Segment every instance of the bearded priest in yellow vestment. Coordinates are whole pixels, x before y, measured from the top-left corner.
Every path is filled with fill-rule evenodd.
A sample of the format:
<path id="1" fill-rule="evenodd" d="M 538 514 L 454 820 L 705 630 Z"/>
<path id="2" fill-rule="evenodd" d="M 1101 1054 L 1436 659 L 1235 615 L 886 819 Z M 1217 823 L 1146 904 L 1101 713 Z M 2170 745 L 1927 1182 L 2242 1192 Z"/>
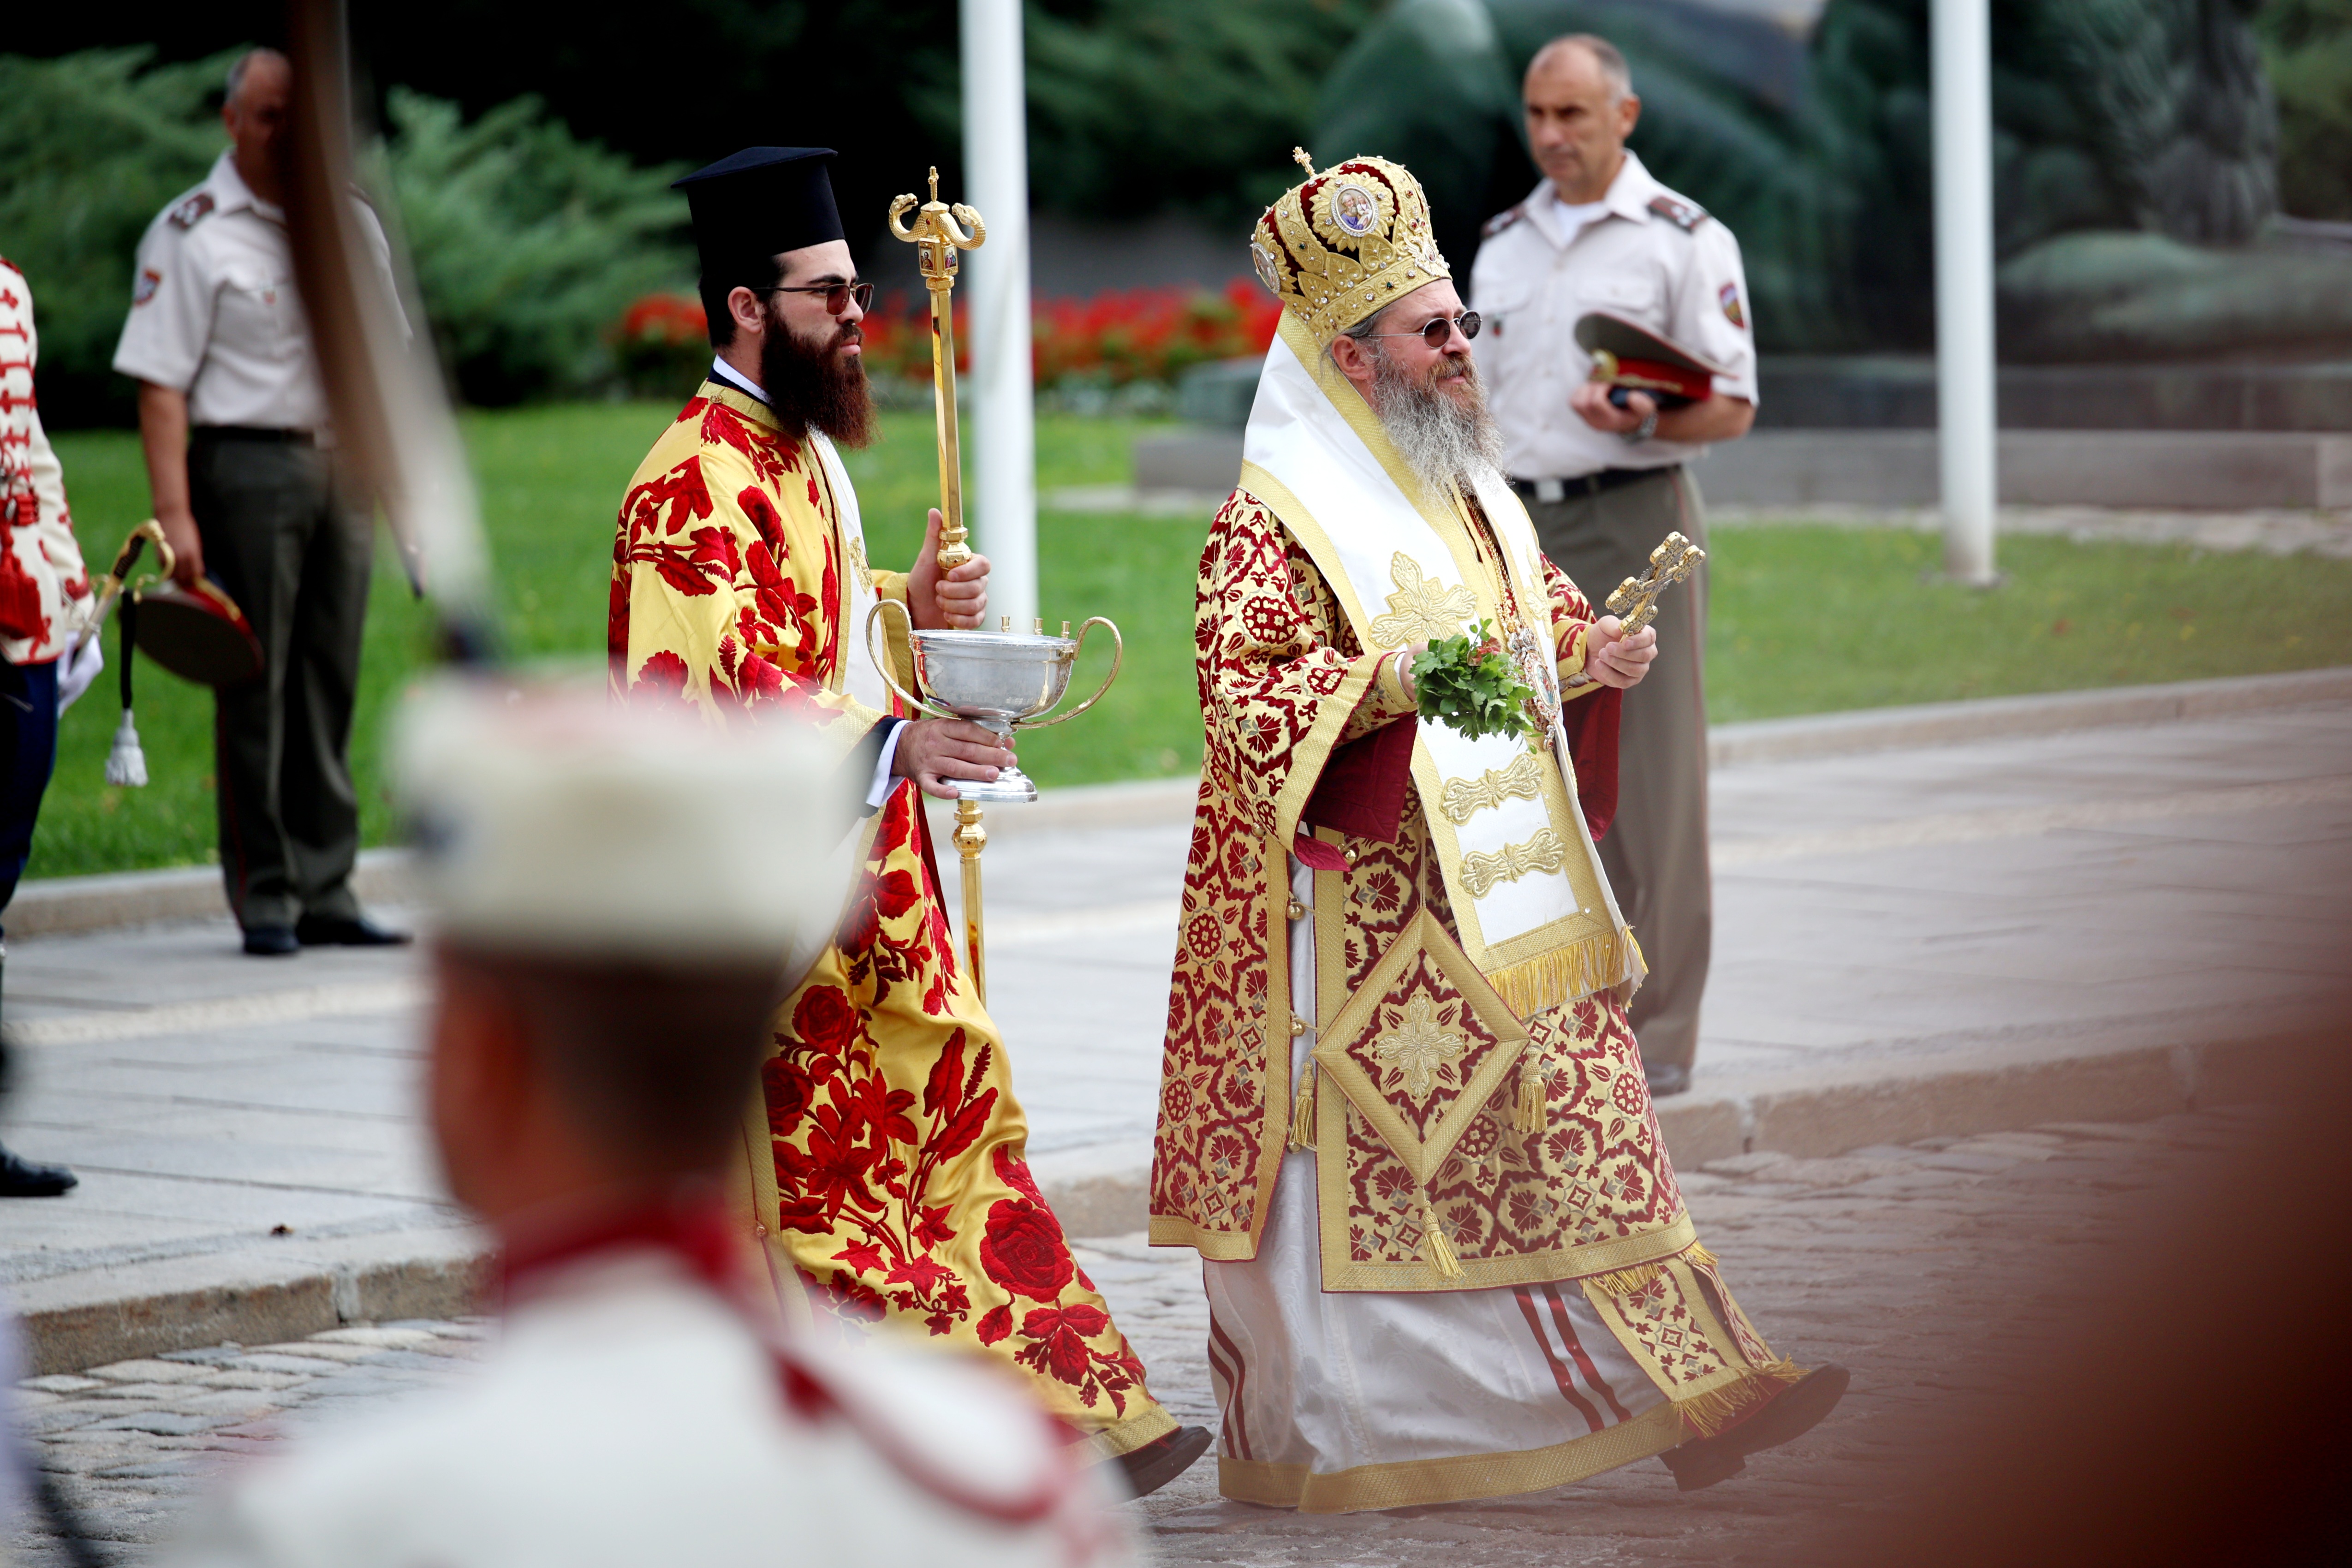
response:
<path id="1" fill-rule="evenodd" d="M 778 1016 L 761 1100 L 745 1127 L 747 1226 L 764 1242 L 787 1311 L 845 1326 L 885 1319 L 1002 1356 L 1139 1492 L 1164 1483 L 1208 1447 L 1204 1430 L 1178 1427 L 1147 1391 L 1143 1368 L 1082 1268 L 1031 1175 L 1003 1040 L 956 956 L 919 790 L 951 797 L 956 779 L 989 780 L 1015 759 L 989 731 L 963 721 L 900 718 L 862 634 L 878 599 L 898 600 L 919 627 L 976 626 L 985 607 L 985 558 L 942 572 L 937 561 L 940 513 L 910 573 L 876 571 L 866 559 L 856 500 L 836 448 L 865 444 L 873 418 L 860 358 L 860 322 L 871 287 L 857 282 L 833 199 L 824 150 L 753 148 L 687 178 L 716 356 L 708 378 L 636 469 L 618 515 L 609 616 L 610 680 L 619 700 L 698 708 L 714 724 L 798 714 L 829 741 L 869 812 L 849 847 L 864 868 L 830 942 Z M 888 652 L 909 680 L 903 637 Z"/>
<path id="2" fill-rule="evenodd" d="M 1682 1203 L 1622 1007 L 1644 970 L 1593 848 L 1613 802 L 1616 707 L 1655 655 L 1654 632 L 1626 636 L 1545 558 L 1504 476 L 1467 342 L 1481 323 L 1461 308 L 1418 184 L 1398 164 L 1363 157 L 1309 175 L 1255 226 L 1252 259 L 1285 308 L 1249 419 L 1240 482 L 1214 520 L 1199 570 L 1195 644 L 1206 752 L 1173 974 L 1152 1183 L 1151 1240 L 1200 1250 L 1211 1309 L 1210 1364 L 1223 1414 L 1219 1480 L 1226 1497 L 1315 1512 L 1388 1508 L 1530 1492 L 1660 1454 L 1686 1490 L 1728 1479 L 1749 1453 L 1798 1436 L 1837 1402 L 1847 1375 L 1777 1358 L 1738 1306 Z M 1431 641 L 1489 635 L 1528 685 L 1532 736 L 1464 733 L 1419 717 L 1411 662 Z"/>

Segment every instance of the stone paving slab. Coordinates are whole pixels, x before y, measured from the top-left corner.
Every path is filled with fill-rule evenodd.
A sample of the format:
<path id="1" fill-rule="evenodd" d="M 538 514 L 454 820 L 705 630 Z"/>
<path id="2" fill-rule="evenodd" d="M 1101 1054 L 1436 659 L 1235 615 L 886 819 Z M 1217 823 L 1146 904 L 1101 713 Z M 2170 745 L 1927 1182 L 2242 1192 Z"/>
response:
<path id="1" fill-rule="evenodd" d="M 2053 1117 L 2139 1118 L 2273 1090 L 2293 1051 L 2328 1044 L 2302 1015 L 2352 963 L 2352 701 L 2244 708 L 2245 682 L 2166 689 L 2158 706 L 2205 718 L 1828 756 L 1790 752 L 1714 773 L 1718 933 L 1696 1091 L 1663 1104 L 1669 1145 L 1685 1166 L 1761 1148 L 1821 1156 L 1868 1142 L 1991 1131 Z M 10 1024 L 24 1026 L 26 1081 L 0 1130 L 11 1148 L 76 1165 L 84 1184 L 66 1199 L 10 1205 L 0 1237 L 0 1279 L 37 1310 L 35 1355 L 50 1371 L 115 1322 L 128 1335 L 112 1358 L 165 1348 L 164 1301 L 222 1335 L 285 1337 L 332 1326 L 355 1280 L 400 1292 L 404 1312 L 451 1312 L 456 1227 L 419 1124 L 416 1032 L 422 987 L 415 952 L 311 952 L 286 961 L 241 958 L 226 921 L 17 940 L 8 967 Z M 1115 1235 L 1139 1228 L 1188 818 L 1164 784 L 1087 795 L 1060 823 L 993 808 L 988 859 L 991 1001 L 1011 1040 L 1038 1171 L 1074 1235 Z M 152 1293 L 148 1311 L 123 1297 L 132 1278 Z"/>
<path id="2" fill-rule="evenodd" d="M 1909 1456 L 1903 1425 L 1965 1388 L 2006 1389 L 2004 1355 L 2016 1361 L 2092 1304 L 2080 1279 L 2168 1183 L 2221 1167 L 2264 1131 L 2260 1112 L 2180 1115 L 2137 1124 L 2065 1123 L 1978 1138 L 1870 1146 L 1833 1160 L 1758 1153 L 1729 1157 L 1682 1175 L 1695 1216 L 1739 1300 L 1777 1350 L 1810 1365 L 1837 1360 L 1854 1373 L 1853 1392 L 1831 1419 L 1795 1444 L 1750 1459 L 1747 1474 L 1702 1493 L 1680 1494 L 1661 1464 L 1649 1460 L 1576 1486 L 1505 1500 L 1320 1519 L 1220 1500 L 1212 1458 L 1135 1509 L 1160 1562 L 1265 1567 L 1302 1563 L 1421 1564 L 1441 1551 L 1455 1568 L 1515 1568 L 1539 1563 L 1708 1563 L 1885 1500 L 1891 1462 Z M 125 1563 L 143 1563 L 223 1473 L 323 1424 L 461 1377 L 495 1330 L 475 1318 L 348 1327 L 287 1342 L 206 1347 L 26 1380 L 16 1399 L 38 1456 Z M 1147 1364 L 1155 1393 L 1186 1422 L 1216 1425 L 1206 1357 L 1206 1307 L 1194 1255 L 1129 1237 L 1087 1242 L 1081 1258 Z M 63 1563 L 60 1544 L 36 1530 L 9 1543 L 28 1565 Z"/>

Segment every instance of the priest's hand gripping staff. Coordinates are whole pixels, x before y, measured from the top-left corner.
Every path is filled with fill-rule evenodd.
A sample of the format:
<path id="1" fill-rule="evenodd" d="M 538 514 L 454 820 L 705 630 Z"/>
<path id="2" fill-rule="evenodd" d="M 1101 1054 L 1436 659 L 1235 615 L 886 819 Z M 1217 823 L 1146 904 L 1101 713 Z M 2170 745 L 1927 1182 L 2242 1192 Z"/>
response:
<path id="1" fill-rule="evenodd" d="M 1009 616 L 1001 618 L 999 631 L 915 629 L 904 605 L 885 598 L 868 615 L 865 628 L 868 653 L 893 692 L 911 710 L 937 717 L 967 719 L 1009 740 L 1016 729 L 1046 727 L 1075 717 L 1099 700 L 1116 679 L 1123 659 L 1123 640 L 1115 624 L 1102 616 L 1087 619 L 1075 640 L 1066 620 L 1059 637 L 1046 635 L 1042 618 L 1026 633 L 1013 632 Z M 929 296 L 942 530 L 937 561 L 946 570 L 972 558 L 963 521 L 951 296 L 961 250 L 978 248 L 986 241 L 984 221 L 971 206 L 939 200 L 937 169 L 929 170 L 930 200 L 917 209 L 913 194 L 897 196 L 887 212 L 892 235 L 918 247 L 919 266 Z M 986 841 L 980 802 L 1036 800 L 1035 784 L 1015 765 L 992 782 L 961 781 L 953 843 L 959 851 L 967 960 L 976 995 L 986 1004 L 981 856 Z M 1097 691 L 1076 706 L 1046 717 L 1063 697 L 1087 634 L 1098 625 L 1108 629 L 1114 645 L 1112 664 Z M 913 692 L 900 686 L 890 656 L 875 651 L 874 631 L 885 609 L 897 611 L 910 647 Z"/>

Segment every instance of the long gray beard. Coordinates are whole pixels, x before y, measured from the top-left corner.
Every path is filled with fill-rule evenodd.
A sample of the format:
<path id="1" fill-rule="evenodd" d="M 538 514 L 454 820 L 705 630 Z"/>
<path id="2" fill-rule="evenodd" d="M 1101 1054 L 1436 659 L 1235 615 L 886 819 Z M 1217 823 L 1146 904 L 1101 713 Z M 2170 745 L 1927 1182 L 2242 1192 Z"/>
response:
<path id="1" fill-rule="evenodd" d="M 1467 486 L 1480 479 L 1499 477 L 1504 443 L 1488 408 L 1474 363 L 1467 363 L 1466 403 L 1412 375 L 1389 355 L 1384 345 L 1376 345 L 1373 356 L 1379 420 L 1406 464 L 1433 493 L 1441 494 L 1453 483 Z"/>

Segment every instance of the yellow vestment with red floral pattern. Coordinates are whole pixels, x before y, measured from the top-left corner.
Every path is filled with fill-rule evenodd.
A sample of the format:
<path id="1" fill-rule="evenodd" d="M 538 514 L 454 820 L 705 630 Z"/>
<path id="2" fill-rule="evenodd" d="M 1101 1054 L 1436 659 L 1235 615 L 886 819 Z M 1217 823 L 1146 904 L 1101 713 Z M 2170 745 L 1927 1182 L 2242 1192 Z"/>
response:
<path id="1" fill-rule="evenodd" d="M 1129 1452 L 1175 1429 L 1145 1386 L 1143 1369 L 1083 1270 L 1026 1167 L 1026 1119 L 1013 1095 L 1003 1041 L 955 956 L 927 823 L 913 783 L 902 779 L 862 828 L 863 868 L 833 942 L 779 1012 L 761 1101 L 746 1128 L 746 1197 L 772 1261 L 804 1281 L 814 1311 L 832 1321 L 898 1321 L 929 1335 L 988 1349 L 1023 1369 L 1042 1402 L 1110 1455 Z M 721 723 L 792 711 L 814 721 L 846 760 L 885 716 L 882 689 L 863 650 L 861 604 L 907 597 L 904 574 L 869 570 L 849 481 L 828 441 L 787 436 L 764 403 L 712 380 L 684 408 L 634 475 L 618 517 L 608 646 L 614 695 L 633 701 L 690 702 Z"/>

